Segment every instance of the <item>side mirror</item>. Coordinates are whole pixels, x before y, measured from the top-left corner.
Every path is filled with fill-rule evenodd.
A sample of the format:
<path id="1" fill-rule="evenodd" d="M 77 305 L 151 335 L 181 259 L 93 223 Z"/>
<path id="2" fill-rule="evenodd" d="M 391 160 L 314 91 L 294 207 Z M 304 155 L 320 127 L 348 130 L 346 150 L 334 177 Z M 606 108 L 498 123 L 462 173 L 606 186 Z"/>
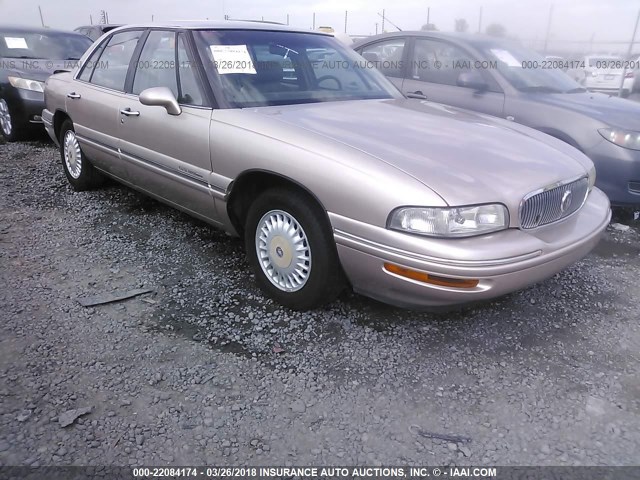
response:
<path id="1" fill-rule="evenodd" d="M 459 74 L 457 81 L 457 85 L 461 87 L 473 89 L 480 92 L 488 90 L 488 86 L 481 74 L 475 71 L 467 71 Z"/>
<path id="2" fill-rule="evenodd" d="M 168 114 L 173 115 L 181 115 L 181 108 L 178 103 L 177 100 L 169 88 L 165 87 L 152 87 L 142 91 L 139 96 L 139 100 L 143 105 L 154 106 L 160 106 L 165 108 Z"/>

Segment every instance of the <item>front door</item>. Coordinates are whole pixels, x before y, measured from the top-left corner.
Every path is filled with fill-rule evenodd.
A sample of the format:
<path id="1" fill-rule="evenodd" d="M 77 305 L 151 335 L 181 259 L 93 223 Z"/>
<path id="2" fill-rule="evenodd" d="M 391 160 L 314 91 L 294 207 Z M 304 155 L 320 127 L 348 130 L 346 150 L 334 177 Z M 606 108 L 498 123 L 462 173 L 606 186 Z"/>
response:
<path id="1" fill-rule="evenodd" d="M 504 94 L 499 86 L 484 67 L 463 49 L 449 42 L 427 38 L 415 38 L 412 56 L 402 90 L 408 96 L 424 95 L 428 100 L 501 117 L 504 109 Z M 479 74 L 488 87 L 482 91 L 472 88 L 458 86 L 458 79 L 463 72 L 473 72 Z"/>
<path id="2" fill-rule="evenodd" d="M 206 106 L 206 101 L 192 68 L 193 62 L 188 58 L 183 35 L 173 31 L 152 30 L 149 34 L 136 65 L 131 92 L 122 99 L 119 106 L 120 154 L 126 164 L 131 182 L 137 187 L 206 220 L 216 220 L 214 202 L 209 190 L 209 180 L 212 170 L 209 148 L 209 128 L 212 110 Z M 143 105 L 137 96 L 150 87 L 167 87 L 173 93 L 181 107 L 180 115 L 170 115 L 164 107 Z"/>

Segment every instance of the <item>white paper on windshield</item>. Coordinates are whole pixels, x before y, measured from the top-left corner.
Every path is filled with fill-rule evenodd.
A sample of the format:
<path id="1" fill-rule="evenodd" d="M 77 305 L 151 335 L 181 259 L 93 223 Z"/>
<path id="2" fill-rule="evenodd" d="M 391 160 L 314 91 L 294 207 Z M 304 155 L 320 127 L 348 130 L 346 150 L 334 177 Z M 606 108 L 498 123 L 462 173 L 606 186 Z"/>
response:
<path id="1" fill-rule="evenodd" d="M 491 49 L 491 51 L 495 57 L 499 60 L 503 62 L 510 67 L 518 67 L 522 68 L 522 63 L 517 60 L 511 53 L 505 50 L 501 49 Z"/>
<path id="2" fill-rule="evenodd" d="M 7 46 L 7 48 L 12 49 L 28 49 L 28 47 L 25 38 L 17 37 L 4 37 L 5 42 Z"/>
<path id="3" fill-rule="evenodd" d="M 214 60 L 214 64 L 219 74 L 231 74 L 235 73 L 256 74 L 256 71 L 246 45 L 211 45 L 210 47 Z"/>

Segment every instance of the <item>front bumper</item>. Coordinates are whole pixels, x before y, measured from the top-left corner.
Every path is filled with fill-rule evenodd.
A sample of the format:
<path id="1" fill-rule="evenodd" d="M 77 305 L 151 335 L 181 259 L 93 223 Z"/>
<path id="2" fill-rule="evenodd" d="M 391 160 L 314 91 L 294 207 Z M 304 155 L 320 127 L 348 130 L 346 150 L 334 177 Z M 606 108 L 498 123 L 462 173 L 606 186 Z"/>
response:
<path id="1" fill-rule="evenodd" d="M 585 256 L 598 242 L 611 217 L 609 203 L 606 196 L 596 187 L 580 211 L 566 220 L 531 231 L 511 229 L 493 234 L 461 239 L 434 239 L 401 233 L 363 223 L 334 214 L 329 213 L 342 266 L 355 291 L 390 304 L 406 308 L 445 306 L 491 299 L 523 288 L 549 277 Z M 385 262 L 440 277 L 479 280 L 477 286 L 470 288 L 457 288 L 420 282 L 388 272 L 384 267 Z"/>
<path id="2" fill-rule="evenodd" d="M 55 134 L 53 119 L 53 113 L 46 109 L 42 110 L 42 120 L 46 131 L 49 136 L 56 145 L 59 146 L 59 141 Z"/>
<path id="3" fill-rule="evenodd" d="M 597 171 L 596 186 L 605 192 L 614 206 L 640 206 L 640 151 L 620 147 L 602 138 L 601 141 L 583 152 L 593 161 Z"/>
<path id="4" fill-rule="evenodd" d="M 3 95 L 11 110 L 14 124 L 19 127 L 43 128 L 37 126 L 42 124 L 41 113 L 45 105 L 43 92 L 38 92 L 10 87 L 4 90 Z"/>

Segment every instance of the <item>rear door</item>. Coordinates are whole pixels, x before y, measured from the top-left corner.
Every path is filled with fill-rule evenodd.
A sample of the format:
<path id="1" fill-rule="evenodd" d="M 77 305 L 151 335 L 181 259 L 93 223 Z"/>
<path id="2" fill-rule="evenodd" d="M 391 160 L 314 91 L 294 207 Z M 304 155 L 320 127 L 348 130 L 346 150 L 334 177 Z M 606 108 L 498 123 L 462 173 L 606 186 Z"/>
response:
<path id="1" fill-rule="evenodd" d="M 490 73 L 490 65 L 486 65 L 479 59 L 474 58 L 469 52 L 452 43 L 438 39 L 414 37 L 410 59 L 408 63 L 407 76 L 404 81 L 402 91 L 409 96 L 425 95 L 428 100 L 497 116 L 503 116 L 504 104 L 504 94 L 501 88 Z M 487 85 L 487 89 L 482 91 L 472 88 L 458 86 L 458 79 L 463 72 L 472 72 L 479 75 Z"/>
<path id="2" fill-rule="evenodd" d="M 212 170 L 209 148 L 209 129 L 211 110 L 196 72 L 195 64 L 189 48 L 186 33 L 167 30 L 151 30 L 136 62 L 129 94 L 121 96 L 118 110 L 121 145 L 121 157 L 126 163 L 131 182 L 137 187 L 196 216 L 210 220 L 216 221 L 214 202 L 209 190 L 209 180 Z M 150 87 L 168 87 L 179 102 L 182 112 L 178 115 L 170 115 L 164 107 L 143 105 L 137 96 Z"/>
<path id="3" fill-rule="evenodd" d="M 119 140 L 119 105 L 124 97 L 125 81 L 131 60 L 144 30 L 134 30 L 115 34 L 105 41 L 92 55 L 85 64 L 76 79 L 70 83 L 66 96 L 66 110 L 74 124 L 77 137 L 85 154 L 90 158 L 97 167 L 122 180 L 126 180 L 126 170 L 118 154 Z"/>

